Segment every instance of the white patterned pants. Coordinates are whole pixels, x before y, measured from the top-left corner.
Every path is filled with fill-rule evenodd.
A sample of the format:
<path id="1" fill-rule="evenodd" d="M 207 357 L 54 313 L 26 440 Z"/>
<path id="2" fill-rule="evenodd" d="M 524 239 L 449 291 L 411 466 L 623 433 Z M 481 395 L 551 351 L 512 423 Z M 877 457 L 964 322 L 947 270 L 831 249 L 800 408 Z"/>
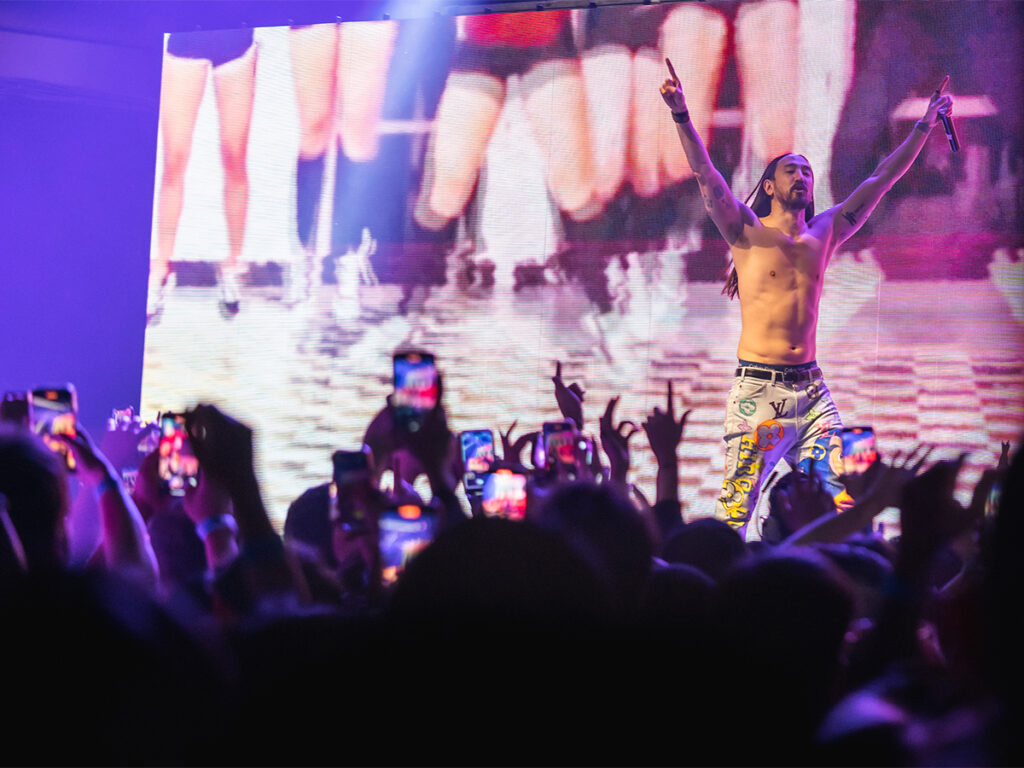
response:
<path id="1" fill-rule="evenodd" d="M 741 363 L 729 394 L 724 430 L 726 449 L 725 477 L 714 515 L 743 535 L 758 500 L 762 484 L 782 458 L 790 467 L 818 473 L 825 488 L 836 498 L 844 489 L 840 481 L 842 444 L 840 434 L 842 423 L 837 409 L 817 366 L 813 364 L 784 367 Z"/>

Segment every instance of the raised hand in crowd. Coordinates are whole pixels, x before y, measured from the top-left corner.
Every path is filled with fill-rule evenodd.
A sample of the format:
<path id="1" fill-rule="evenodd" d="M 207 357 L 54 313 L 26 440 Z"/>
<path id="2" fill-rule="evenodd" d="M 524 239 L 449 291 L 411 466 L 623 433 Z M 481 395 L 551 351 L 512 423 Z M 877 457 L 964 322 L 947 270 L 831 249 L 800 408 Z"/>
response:
<path id="1" fill-rule="evenodd" d="M 232 498 L 259 493 L 254 464 L 253 443 L 253 432 L 248 426 L 232 418 L 213 405 L 200 404 L 186 414 L 186 425 L 193 448 L 202 470 L 221 482 Z M 261 499 L 257 508 L 245 511 L 245 516 L 258 530 L 260 514 L 263 510 Z"/>
<path id="2" fill-rule="evenodd" d="M 905 485 L 900 506 L 901 535 L 900 550 L 901 573 L 906 578 L 916 577 L 927 578 L 927 569 L 937 552 L 955 538 L 970 529 L 977 521 L 971 509 L 965 509 L 956 499 L 954 494 L 957 478 L 967 456 L 961 455 L 957 459 L 939 461 Z"/>
<path id="3" fill-rule="evenodd" d="M 860 474 L 844 474 L 841 479 L 848 492 L 857 500 L 869 498 L 882 507 L 899 506 L 905 486 L 920 473 L 935 448 L 920 442 L 905 454 L 901 451 L 895 451 L 888 463 L 884 462 L 881 455 L 866 471 Z"/>
<path id="4" fill-rule="evenodd" d="M 381 590 L 381 564 L 379 542 L 379 523 L 381 515 L 387 507 L 393 504 L 420 504 L 421 500 L 411 484 L 403 478 L 403 468 L 398 453 L 391 456 L 391 468 L 394 479 L 394 491 L 389 495 L 377 489 L 378 475 L 368 448 L 364 447 L 361 451 L 348 453 L 350 457 L 363 453 L 366 462 L 361 466 L 357 463 L 342 473 L 336 472 L 330 487 L 329 500 L 329 516 L 331 536 L 331 548 L 336 562 L 341 591 L 345 596 L 374 601 Z"/>
<path id="5" fill-rule="evenodd" d="M 15 575 L 21 576 L 28 572 L 28 564 L 24 549 L 16 529 L 8 514 L 6 497 L 0 492 L 0 584 L 5 584 L 9 578 Z"/>
<path id="6" fill-rule="evenodd" d="M 630 463 L 630 456 L 629 439 L 640 430 L 632 421 L 626 420 L 621 421 L 616 424 L 614 420 L 614 410 L 619 401 L 620 397 L 613 397 L 609 401 L 600 420 L 600 436 L 602 449 L 608 458 L 610 474 L 609 479 L 625 489 Z"/>
<path id="7" fill-rule="evenodd" d="M 932 569 L 939 551 L 955 538 L 971 528 L 973 521 L 970 514 L 954 497 L 955 484 L 966 456 L 962 455 L 956 459 L 938 461 L 925 471 L 902 483 L 900 507 L 901 534 L 895 566 L 884 587 L 884 599 L 874 629 L 859 645 L 851 661 L 850 680 L 856 684 L 879 677 L 894 664 L 919 662 L 936 656 L 930 650 L 933 644 L 922 632 L 925 608 L 932 596 Z"/>
<path id="8" fill-rule="evenodd" d="M 257 611 L 271 605 L 294 605 L 304 594 L 306 585 L 300 581 L 287 559 L 283 543 L 273 527 L 265 509 L 253 462 L 253 433 L 249 427 L 225 414 L 213 405 L 200 404 L 186 414 L 186 426 L 202 475 L 207 475 L 213 483 L 209 488 L 214 497 L 219 486 L 231 501 L 234 518 L 221 517 L 219 521 L 227 528 L 237 527 L 239 554 L 235 561 L 244 574 L 246 605 Z"/>
<path id="9" fill-rule="evenodd" d="M 74 455 L 80 480 L 96 496 L 99 506 L 102 531 L 101 549 L 105 566 L 155 588 L 158 573 L 158 566 L 141 513 L 121 482 L 119 472 L 100 450 L 87 431 L 79 427 L 74 435 L 62 434 L 54 436 L 65 444 Z"/>
<path id="10" fill-rule="evenodd" d="M 678 503 L 678 461 L 677 450 L 682 440 L 687 420 L 692 413 L 692 409 L 687 410 L 677 419 L 676 414 L 672 381 L 668 380 L 666 387 L 666 408 L 663 412 L 659 407 L 655 406 L 642 425 L 658 465 L 657 494 L 657 501 L 674 501 Z"/>
<path id="11" fill-rule="evenodd" d="M 538 431 L 527 432 L 513 440 L 512 435 L 519 421 L 515 419 L 507 430 L 500 433 L 502 448 L 502 455 L 505 463 L 525 468 L 522 458 L 523 449 L 529 445 L 531 447 L 530 456 L 534 456 L 534 451 L 539 435 Z"/>
<path id="12" fill-rule="evenodd" d="M 218 479 L 206 472 L 200 472 L 197 479 L 197 484 L 186 488 L 182 504 L 184 511 L 196 529 L 197 534 L 203 542 L 208 568 L 212 573 L 229 565 L 237 556 L 239 551 L 237 537 L 238 530 L 232 507 L 231 498 L 226 489 Z"/>
<path id="13" fill-rule="evenodd" d="M 163 489 L 159 471 L 160 458 L 158 451 L 154 449 L 145 455 L 139 464 L 134 485 L 131 492 L 132 498 L 136 504 L 144 520 L 147 524 L 155 517 L 168 511 L 174 504 L 174 498 Z"/>
<path id="14" fill-rule="evenodd" d="M 787 537 L 783 543 L 789 545 L 798 545 L 816 543 L 838 543 L 868 527 L 875 516 L 887 508 L 900 505 L 905 487 L 919 474 L 933 448 L 919 443 L 905 455 L 899 451 L 895 452 L 892 459 L 887 463 L 880 457 L 862 474 L 847 474 L 842 477 L 843 483 L 855 501 L 852 507 L 840 514 L 834 511 L 829 511 L 811 520 Z"/>
<path id="15" fill-rule="evenodd" d="M 773 541 L 769 531 L 783 540 L 809 523 L 835 511 L 835 504 L 831 495 L 823 486 L 820 476 L 815 471 L 805 472 L 799 468 L 795 468 L 772 485 L 770 478 L 767 484 L 771 489 L 769 499 L 769 519 L 765 524 L 765 530 L 762 535 L 762 540 L 779 544 L 778 540 Z"/>
<path id="16" fill-rule="evenodd" d="M 656 488 L 656 499 L 652 509 L 657 522 L 660 535 L 663 540 L 682 522 L 682 510 L 679 497 L 678 478 L 678 447 L 682 441 L 686 422 L 692 412 L 692 408 L 685 411 L 676 418 L 675 399 L 672 381 L 668 380 L 666 386 L 666 410 L 655 406 L 645 419 L 642 426 L 657 463 Z"/>
<path id="17" fill-rule="evenodd" d="M 376 413 L 367 426 L 362 439 L 362 444 L 367 446 L 370 450 L 375 466 L 380 467 L 390 466 L 392 454 L 396 451 L 394 420 L 389 398 L 384 407 Z"/>
<path id="18" fill-rule="evenodd" d="M 420 503 L 422 500 L 409 478 L 409 474 L 406 470 L 407 460 L 397 453 L 391 455 L 390 466 L 392 471 L 393 483 L 390 499 L 394 504 L 411 504 Z"/>
<path id="19" fill-rule="evenodd" d="M 416 430 L 395 430 L 393 439 L 396 449 L 404 449 L 419 463 L 430 484 L 432 494 L 441 507 L 441 522 L 443 527 L 455 524 L 466 517 L 455 494 L 461 475 L 461 464 L 456 447 L 457 440 L 448 425 L 446 413 L 443 404 L 443 377 L 437 376 L 437 403 L 424 417 Z"/>
<path id="20" fill-rule="evenodd" d="M 997 466 L 997 468 L 1004 470 L 1009 468 L 1010 464 L 1010 454 L 1011 444 L 1008 440 L 1001 443 L 1001 451 Z"/>
<path id="21" fill-rule="evenodd" d="M 566 386 L 562 378 L 562 362 L 556 361 L 556 374 L 552 378 L 555 390 L 555 398 L 563 418 L 571 419 L 581 432 L 584 426 L 582 405 L 585 393 L 578 383 L 574 382 Z"/>

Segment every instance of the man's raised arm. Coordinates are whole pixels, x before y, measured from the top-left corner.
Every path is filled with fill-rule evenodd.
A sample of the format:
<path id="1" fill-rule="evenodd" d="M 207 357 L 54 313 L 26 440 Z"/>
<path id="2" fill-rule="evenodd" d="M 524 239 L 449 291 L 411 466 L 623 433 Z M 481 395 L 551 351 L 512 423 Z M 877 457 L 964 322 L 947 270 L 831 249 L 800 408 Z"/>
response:
<path id="1" fill-rule="evenodd" d="M 737 243 L 744 235 L 745 226 L 755 227 L 761 225 L 752 210 L 735 198 L 725 180 L 712 163 L 705 146 L 690 121 L 680 84 L 670 60 L 665 58 L 671 77 L 662 84 L 660 91 L 665 102 L 670 108 L 685 155 L 699 185 L 706 208 L 720 232 L 730 245 Z"/>
<path id="2" fill-rule="evenodd" d="M 948 75 L 941 86 L 934 91 L 923 118 L 916 122 L 908 137 L 889 155 L 881 161 L 869 178 L 862 182 L 846 200 L 826 212 L 832 219 L 837 244 L 843 242 L 858 231 L 884 195 L 911 166 L 923 148 L 939 114 L 950 114 L 952 106 L 952 97 L 941 93 L 948 81 Z"/>

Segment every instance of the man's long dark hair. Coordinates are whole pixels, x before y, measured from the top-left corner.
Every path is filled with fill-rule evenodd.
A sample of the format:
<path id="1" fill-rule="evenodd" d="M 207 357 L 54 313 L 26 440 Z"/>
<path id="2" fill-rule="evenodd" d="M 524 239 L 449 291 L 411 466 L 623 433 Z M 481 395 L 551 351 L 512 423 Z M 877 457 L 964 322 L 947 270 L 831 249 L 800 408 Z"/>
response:
<path id="1" fill-rule="evenodd" d="M 770 215 L 772 198 L 764 189 L 764 182 L 769 179 L 774 180 L 775 171 L 780 160 L 785 157 L 794 154 L 787 152 L 773 159 L 768 165 L 762 174 L 755 188 L 748 196 L 744 204 L 749 204 L 755 215 L 760 219 Z M 738 295 L 738 278 L 734 263 L 730 261 L 725 284 L 721 293 L 732 299 Z M 805 221 L 810 221 L 814 216 L 814 204 L 813 196 L 805 210 Z M 753 204 L 749 203 L 753 196 Z"/>

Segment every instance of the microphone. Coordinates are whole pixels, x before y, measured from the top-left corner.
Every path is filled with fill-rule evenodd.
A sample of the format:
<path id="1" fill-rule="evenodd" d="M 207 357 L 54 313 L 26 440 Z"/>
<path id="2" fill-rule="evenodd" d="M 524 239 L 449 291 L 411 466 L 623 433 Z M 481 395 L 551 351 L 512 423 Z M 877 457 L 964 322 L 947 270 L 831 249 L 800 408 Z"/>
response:
<path id="1" fill-rule="evenodd" d="M 950 115 L 946 112 L 939 112 L 939 117 L 943 125 L 946 136 L 953 152 L 958 152 L 960 148 L 959 141 Z"/>

